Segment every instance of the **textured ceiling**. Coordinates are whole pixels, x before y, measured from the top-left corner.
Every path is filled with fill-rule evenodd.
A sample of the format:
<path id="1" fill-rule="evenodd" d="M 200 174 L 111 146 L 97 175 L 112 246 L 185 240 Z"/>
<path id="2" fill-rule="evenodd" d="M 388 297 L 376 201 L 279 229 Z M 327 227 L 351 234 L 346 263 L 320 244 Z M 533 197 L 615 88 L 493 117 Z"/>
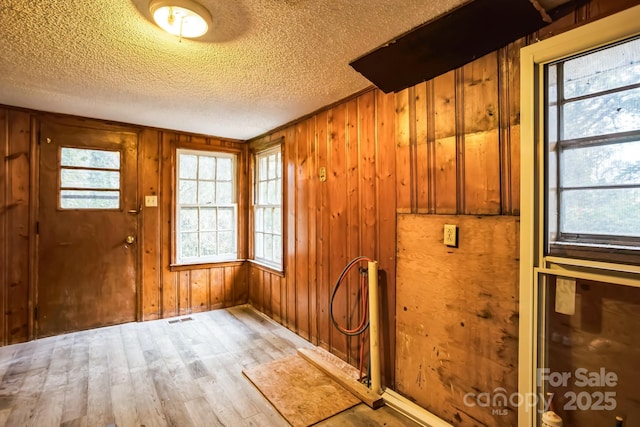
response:
<path id="1" fill-rule="evenodd" d="M 0 104 L 9 105 L 244 140 L 258 135 L 354 93 L 371 84 L 349 66 L 349 62 L 401 34 L 467 1 L 457 0 L 199 0 L 212 13 L 214 21 L 212 31 L 201 40 L 179 40 L 150 23 L 147 0 L 0 0 Z"/>

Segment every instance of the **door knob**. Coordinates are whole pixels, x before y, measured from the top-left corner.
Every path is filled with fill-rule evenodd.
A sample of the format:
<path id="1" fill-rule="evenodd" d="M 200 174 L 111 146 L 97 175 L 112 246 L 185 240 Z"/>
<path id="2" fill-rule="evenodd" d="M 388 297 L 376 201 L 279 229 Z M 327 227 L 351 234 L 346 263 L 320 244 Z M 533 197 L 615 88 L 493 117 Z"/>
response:
<path id="1" fill-rule="evenodd" d="M 129 244 L 133 244 L 135 241 L 135 237 L 132 235 L 128 235 L 126 238 L 126 243 Z"/>

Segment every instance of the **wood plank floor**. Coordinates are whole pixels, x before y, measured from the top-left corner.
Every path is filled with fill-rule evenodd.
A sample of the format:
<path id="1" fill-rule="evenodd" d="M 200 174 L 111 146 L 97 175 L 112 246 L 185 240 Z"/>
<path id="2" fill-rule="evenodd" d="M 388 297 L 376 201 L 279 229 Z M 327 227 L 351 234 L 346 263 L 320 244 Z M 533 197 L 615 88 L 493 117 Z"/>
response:
<path id="1" fill-rule="evenodd" d="M 68 334 L 0 348 L 0 426 L 29 426 L 100 427 L 115 423 L 118 427 L 189 426 L 285 426 L 289 425 L 242 374 L 241 369 L 295 354 L 297 348 L 312 346 L 285 328 L 265 318 L 248 306 L 189 315 L 192 320 L 172 321 L 176 319 L 134 323 Z M 318 425 L 324 426 L 417 426 L 387 407 L 374 411 L 364 405 L 359 405 Z"/>

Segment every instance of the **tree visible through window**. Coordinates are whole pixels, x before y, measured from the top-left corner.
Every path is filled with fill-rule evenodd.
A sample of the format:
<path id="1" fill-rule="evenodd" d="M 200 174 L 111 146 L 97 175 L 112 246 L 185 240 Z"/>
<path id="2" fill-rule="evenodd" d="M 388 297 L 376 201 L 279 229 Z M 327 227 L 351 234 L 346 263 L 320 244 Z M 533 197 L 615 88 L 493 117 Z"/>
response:
<path id="1" fill-rule="evenodd" d="M 255 223 L 254 228 L 254 251 L 256 260 L 281 269 L 283 256 L 282 235 L 282 168 L 281 151 L 279 147 L 256 154 L 256 162 L 254 216 Z"/>
<path id="2" fill-rule="evenodd" d="M 546 69 L 547 89 L 547 127 L 548 165 L 547 169 L 549 218 L 548 231 L 550 243 L 566 243 L 594 245 L 635 246 L 640 245 L 640 39 L 636 38 L 548 65 Z"/>
<path id="3" fill-rule="evenodd" d="M 176 240 L 177 244 L 176 257 L 178 263 L 212 262 L 237 258 L 237 211 L 235 181 L 235 156 L 224 153 L 216 153 L 179 149 L 177 155 Z"/>

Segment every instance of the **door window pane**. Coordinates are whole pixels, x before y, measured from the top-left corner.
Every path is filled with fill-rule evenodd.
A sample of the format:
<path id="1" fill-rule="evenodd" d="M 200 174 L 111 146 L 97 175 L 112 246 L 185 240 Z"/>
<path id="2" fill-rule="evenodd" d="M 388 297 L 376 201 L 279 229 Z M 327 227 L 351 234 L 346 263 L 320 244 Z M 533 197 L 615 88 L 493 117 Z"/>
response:
<path id="1" fill-rule="evenodd" d="M 114 151 L 61 147 L 60 152 L 59 179 L 60 186 L 59 205 L 60 209 L 120 209 L 120 155 L 120 151 Z"/>
<path id="2" fill-rule="evenodd" d="M 120 206 L 120 195 L 118 191 L 97 191 L 75 190 L 61 190 L 60 195 L 60 207 L 63 209 L 118 209 Z"/>

